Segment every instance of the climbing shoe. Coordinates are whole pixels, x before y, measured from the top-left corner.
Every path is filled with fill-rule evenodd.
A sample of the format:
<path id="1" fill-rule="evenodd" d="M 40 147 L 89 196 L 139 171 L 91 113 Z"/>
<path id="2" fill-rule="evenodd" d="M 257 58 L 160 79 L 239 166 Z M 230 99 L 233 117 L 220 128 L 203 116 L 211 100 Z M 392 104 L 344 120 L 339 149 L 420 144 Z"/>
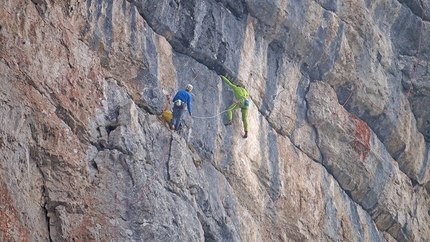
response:
<path id="1" fill-rule="evenodd" d="M 232 125 L 232 121 L 230 120 L 224 125 L 227 126 Z"/>
<path id="2" fill-rule="evenodd" d="M 170 127 L 172 131 L 173 130 L 175 129 L 175 125 L 173 124 L 172 123 Z"/>
<path id="3" fill-rule="evenodd" d="M 246 131 L 243 137 L 243 138 L 247 138 L 248 136 L 248 131 Z"/>

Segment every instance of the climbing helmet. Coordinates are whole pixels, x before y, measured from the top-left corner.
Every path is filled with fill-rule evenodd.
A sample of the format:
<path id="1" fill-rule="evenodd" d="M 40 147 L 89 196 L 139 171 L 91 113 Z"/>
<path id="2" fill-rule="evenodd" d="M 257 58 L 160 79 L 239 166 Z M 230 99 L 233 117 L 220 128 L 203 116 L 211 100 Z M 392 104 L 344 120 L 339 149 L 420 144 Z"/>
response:
<path id="1" fill-rule="evenodd" d="M 193 87 L 191 84 L 187 84 L 185 89 L 189 91 L 192 91 Z"/>

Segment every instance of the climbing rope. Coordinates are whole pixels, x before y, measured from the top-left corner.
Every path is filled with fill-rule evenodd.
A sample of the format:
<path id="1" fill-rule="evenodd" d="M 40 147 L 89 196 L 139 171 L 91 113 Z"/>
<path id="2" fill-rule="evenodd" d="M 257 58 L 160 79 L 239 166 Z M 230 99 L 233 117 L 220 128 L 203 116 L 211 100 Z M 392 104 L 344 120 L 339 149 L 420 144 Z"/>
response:
<path id="1" fill-rule="evenodd" d="M 207 117 L 199 116 L 193 116 L 193 118 L 202 119 L 209 119 L 214 118 L 219 116 L 223 113 L 227 112 L 229 110 L 223 110 L 225 111 L 220 112 L 213 116 L 205 116 Z"/>

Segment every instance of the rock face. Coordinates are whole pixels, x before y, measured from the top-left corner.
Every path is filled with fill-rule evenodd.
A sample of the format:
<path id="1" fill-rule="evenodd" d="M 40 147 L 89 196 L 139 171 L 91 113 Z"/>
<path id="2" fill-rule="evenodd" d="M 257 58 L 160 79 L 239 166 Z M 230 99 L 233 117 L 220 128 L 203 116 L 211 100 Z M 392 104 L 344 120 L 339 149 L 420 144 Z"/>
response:
<path id="1" fill-rule="evenodd" d="M 91 1 L 3 0 L 0 4 L 0 157 L 0 241 L 427 241 L 430 236 L 430 89 L 428 68 L 430 59 L 430 2 L 417 0 L 340 1 L 318 0 L 287 1 L 231 0 L 155 0 Z M 167 96 L 185 87 L 188 82 L 193 84 L 193 117 L 185 115 L 181 132 L 171 132 L 160 113 L 173 107 Z M 249 137 L 244 140 L 240 111 L 234 113 L 232 126 L 223 126 L 227 119 L 225 111 L 233 101 L 233 92 L 218 76 L 225 75 L 235 83 L 245 86 L 250 94 Z"/>

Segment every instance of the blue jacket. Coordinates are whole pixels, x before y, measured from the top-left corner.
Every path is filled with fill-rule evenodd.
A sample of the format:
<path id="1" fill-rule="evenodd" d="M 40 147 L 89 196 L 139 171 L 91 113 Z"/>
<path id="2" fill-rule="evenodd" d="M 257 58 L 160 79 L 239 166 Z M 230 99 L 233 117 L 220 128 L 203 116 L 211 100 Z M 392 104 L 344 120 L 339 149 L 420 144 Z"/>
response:
<path id="1" fill-rule="evenodd" d="M 175 96 L 172 101 L 174 102 L 179 99 L 180 100 L 186 103 L 187 105 L 188 110 L 191 115 L 192 113 L 192 96 L 189 92 L 184 90 L 179 90 Z"/>

